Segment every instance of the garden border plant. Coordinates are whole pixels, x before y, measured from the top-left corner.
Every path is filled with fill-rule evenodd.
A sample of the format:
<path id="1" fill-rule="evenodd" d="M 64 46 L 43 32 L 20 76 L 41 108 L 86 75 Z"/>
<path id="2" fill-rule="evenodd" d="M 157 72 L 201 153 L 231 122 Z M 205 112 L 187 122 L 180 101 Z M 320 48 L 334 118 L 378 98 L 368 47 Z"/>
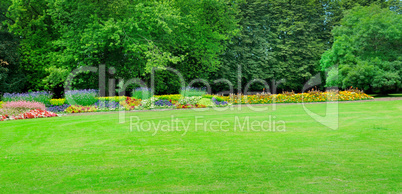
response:
<path id="1" fill-rule="evenodd" d="M 18 115 L 37 108 L 36 110 L 44 110 L 49 111 L 49 114 L 54 113 L 79 113 L 90 112 L 121 111 L 145 110 L 154 109 L 174 109 L 193 108 L 222 107 L 229 106 L 233 104 L 261 104 L 284 103 L 324 102 L 329 101 L 345 101 L 368 100 L 374 98 L 357 89 L 350 88 L 344 91 L 333 90 L 324 92 L 315 90 L 311 90 L 305 93 L 284 92 L 280 94 L 232 95 L 226 96 L 222 96 L 206 94 L 199 96 L 186 97 L 179 94 L 167 95 L 156 95 L 144 100 L 131 97 L 122 96 L 98 97 L 97 90 L 90 89 L 86 90 L 78 90 L 68 91 L 66 97 L 72 99 L 48 99 L 49 105 L 45 105 L 39 102 L 26 102 L 14 101 L 22 98 L 19 97 L 29 97 L 28 93 L 20 94 L 16 94 L 5 96 L 9 102 L 1 102 L 2 107 L 0 113 L 4 118 L 4 115 Z M 19 103 L 34 103 L 41 104 L 41 106 L 32 107 L 24 110 L 9 109 L 9 106 Z M 150 92 L 149 89 L 140 88 L 138 94 L 145 96 L 149 94 L 143 95 L 142 91 Z M 32 94 L 41 94 L 48 95 L 51 93 L 43 92 L 36 92 Z M 42 101 L 46 98 L 31 98 L 31 100 L 37 100 Z"/>

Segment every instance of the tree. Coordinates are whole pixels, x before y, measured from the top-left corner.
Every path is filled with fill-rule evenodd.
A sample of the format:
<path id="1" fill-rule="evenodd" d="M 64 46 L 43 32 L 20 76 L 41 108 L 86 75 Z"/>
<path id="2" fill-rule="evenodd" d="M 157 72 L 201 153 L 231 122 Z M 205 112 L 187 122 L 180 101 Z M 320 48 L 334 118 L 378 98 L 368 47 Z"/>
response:
<path id="1" fill-rule="evenodd" d="M 182 0 L 170 1 L 145 1 L 137 0 L 95 1 L 84 0 L 76 1 L 15 0 L 10 7 L 10 17 L 17 22 L 10 23 L 10 29 L 16 34 L 23 37 L 21 45 L 22 62 L 25 70 L 29 73 L 31 85 L 36 88 L 44 88 L 45 82 L 54 79 L 46 79 L 44 83 L 42 79 L 49 75 L 49 68 L 54 67 L 70 71 L 81 66 L 96 66 L 103 63 L 108 67 L 116 67 L 114 78 L 122 78 L 127 79 L 136 77 L 149 80 L 149 74 L 154 67 L 162 68 L 168 66 L 186 70 L 186 78 L 197 77 L 202 70 L 212 71 L 220 64 L 219 55 L 226 47 L 226 43 L 237 31 L 237 23 L 233 16 L 236 12 L 236 6 L 231 5 L 232 1 L 216 0 L 186 1 Z M 82 83 L 82 87 L 94 87 L 95 78 L 89 83 L 87 76 Z M 194 73 L 188 73 L 191 69 L 195 69 Z"/>
<path id="2" fill-rule="evenodd" d="M 21 70 L 20 63 L 20 57 L 18 52 L 20 39 L 8 31 L 8 27 L 7 23 L 15 22 L 11 18 L 7 17 L 7 12 L 8 8 L 11 4 L 12 1 L 6 0 L 1 2 L 0 3 L 0 93 L 11 92 L 19 92 L 23 90 L 25 82 L 25 76 Z"/>
<path id="3" fill-rule="evenodd" d="M 293 0 L 277 0 L 273 1 L 256 0 L 252 0 L 241 6 L 241 20 L 242 30 L 241 35 L 234 38 L 229 48 L 226 52 L 223 58 L 225 62 L 221 75 L 235 83 L 237 79 L 237 72 L 238 64 L 242 65 L 242 84 L 243 88 L 250 80 L 257 79 L 262 79 L 270 83 L 272 78 L 278 81 L 282 79 L 287 81 L 279 87 L 288 90 L 301 90 L 305 82 L 313 75 L 319 71 L 319 66 L 318 61 L 321 55 L 330 45 L 328 43 L 331 37 L 329 23 L 326 23 L 326 4 L 320 1 L 310 0 L 297 1 Z M 264 86 L 260 85 L 253 88 L 261 91 Z"/>
<path id="4" fill-rule="evenodd" d="M 335 41 L 331 49 L 327 51 L 323 54 L 320 62 L 323 71 L 331 69 L 327 81 L 327 86 L 338 86 L 342 88 L 347 88 L 351 86 L 360 88 L 366 90 L 386 92 L 399 89 L 402 85 L 402 35 L 402 16 L 394 11 L 390 11 L 389 8 L 382 8 L 377 5 L 372 5 L 368 7 L 358 6 L 352 9 L 340 22 L 341 26 L 336 27 L 332 32 Z"/>

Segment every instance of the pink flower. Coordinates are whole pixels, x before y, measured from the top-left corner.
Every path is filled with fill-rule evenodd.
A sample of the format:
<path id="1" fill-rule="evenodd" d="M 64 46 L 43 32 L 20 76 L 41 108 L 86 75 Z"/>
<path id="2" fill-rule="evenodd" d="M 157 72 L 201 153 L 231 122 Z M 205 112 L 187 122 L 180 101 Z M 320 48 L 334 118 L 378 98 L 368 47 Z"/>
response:
<path id="1" fill-rule="evenodd" d="M 37 102 L 21 101 L 13 101 L 11 102 L 5 102 L 7 103 L 3 104 L 3 108 L 7 108 L 24 109 L 35 109 L 46 110 L 45 104 Z"/>

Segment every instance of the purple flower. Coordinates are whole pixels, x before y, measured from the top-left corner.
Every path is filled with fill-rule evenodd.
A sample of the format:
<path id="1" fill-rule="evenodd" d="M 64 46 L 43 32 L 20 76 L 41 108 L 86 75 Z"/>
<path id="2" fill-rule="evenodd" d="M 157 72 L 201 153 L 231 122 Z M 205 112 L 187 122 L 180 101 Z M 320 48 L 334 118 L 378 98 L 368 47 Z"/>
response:
<path id="1" fill-rule="evenodd" d="M 4 102 L 21 101 L 40 102 L 42 103 L 49 106 L 52 95 L 50 92 L 44 91 L 35 91 L 37 92 L 21 93 L 5 93 L 2 98 Z"/>
<path id="2" fill-rule="evenodd" d="M 220 105 L 226 105 L 229 103 L 226 101 L 219 101 L 215 98 L 213 97 L 212 99 L 215 104 L 219 106 Z"/>
<path id="3" fill-rule="evenodd" d="M 47 108 L 47 112 L 48 111 L 56 113 L 60 113 L 63 112 L 69 107 L 71 106 L 68 104 L 64 104 L 59 106 L 53 105 L 51 105 L 51 106 Z"/>
<path id="4" fill-rule="evenodd" d="M 173 106 L 173 104 L 168 100 L 159 100 L 155 102 L 155 105 L 158 106 Z"/>
<path id="5" fill-rule="evenodd" d="M 99 101 L 95 103 L 95 106 L 100 109 L 106 109 L 106 108 L 108 109 L 112 108 L 110 109 L 117 109 L 119 106 L 119 102 L 111 101 Z"/>

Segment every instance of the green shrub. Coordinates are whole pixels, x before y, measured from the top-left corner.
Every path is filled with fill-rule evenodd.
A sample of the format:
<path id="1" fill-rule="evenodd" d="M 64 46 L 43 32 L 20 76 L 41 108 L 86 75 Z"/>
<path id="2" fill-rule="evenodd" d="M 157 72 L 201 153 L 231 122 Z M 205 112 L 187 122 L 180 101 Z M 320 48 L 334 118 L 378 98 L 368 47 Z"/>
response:
<path id="1" fill-rule="evenodd" d="M 143 100 L 148 99 L 152 97 L 152 94 L 151 89 L 142 87 L 140 88 L 136 88 L 132 93 L 132 97 L 136 99 L 140 99 Z"/>
<path id="2" fill-rule="evenodd" d="M 206 92 L 205 88 L 186 87 L 181 89 L 181 94 L 184 98 L 185 97 L 202 96 L 206 94 Z"/>
<path id="3" fill-rule="evenodd" d="M 194 105 L 198 104 L 198 103 L 201 99 L 203 97 L 199 96 L 195 96 L 191 97 L 187 97 L 181 98 L 178 102 L 179 104 L 184 105 Z"/>
<path id="4" fill-rule="evenodd" d="M 213 106 L 213 103 L 211 99 L 209 98 L 202 98 L 198 103 L 199 105 L 203 105 L 207 107 L 209 107 Z"/>
<path id="5" fill-rule="evenodd" d="M 89 106 L 93 105 L 98 101 L 97 97 L 98 93 L 96 90 L 92 89 L 88 89 L 86 90 L 75 90 L 67 91 L 65 97 L 67 103 L 71 105 Z"/>
<path id="6" fill-rule="evenodd" d="M 182 95 L 178 94 L 172 94 L 168 95 L 160 95 L 154 96 L 161 100 L 171 100 L 172 102 L 176 102 L 180 100 L 182 97 Z"/>
<path id="7" fill-rule="evenodd" d="M 66 103 L 64 102 L 66 101 L 63 97 L 62 99 L 52 99 L 50 100 L 50 104 L 56 106 L 60 106 Z"/>

